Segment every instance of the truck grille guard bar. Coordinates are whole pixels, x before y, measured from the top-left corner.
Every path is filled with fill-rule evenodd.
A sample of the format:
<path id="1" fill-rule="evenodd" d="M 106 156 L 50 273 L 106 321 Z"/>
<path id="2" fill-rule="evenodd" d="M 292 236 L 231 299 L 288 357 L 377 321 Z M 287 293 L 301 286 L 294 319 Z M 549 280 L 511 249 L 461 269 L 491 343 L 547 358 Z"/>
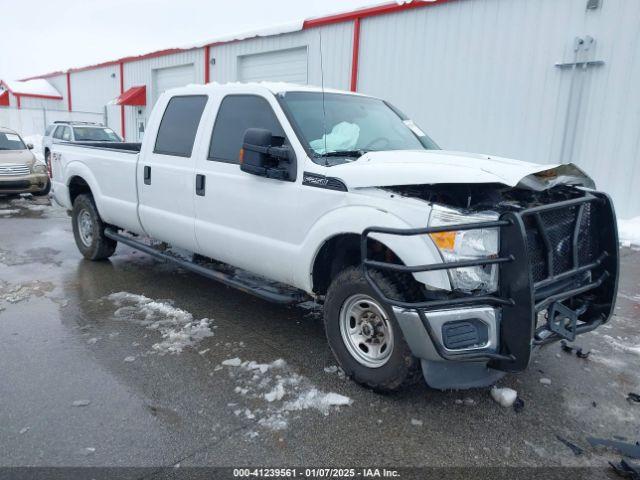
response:
<path id="1" fill-rule="evenodd" d="M 502 214 L 498 220 L 446 226 L 402 229 L 371 226 L 361 233 L 361 262 L 365 279 L 378 296 L 391 306 L 417 311 L 439 354 L 447 360 L 488 360 L 491 367 L 507 371 L 521 371 L 528 365 L 533 345 L 541 345 L 562 339 L 574 340 L 575 336 L 592 330 L 608 320 L 613 312 L 618 280 L 618 241 L 615 214 L 610 198 L 605 193 L 589 191 L 580 197 Z M 378 261 L 368 258 L 368 242 L 370 234 L 413 236 L 452 231 L 499 228 L 500 247 L 498 257 L 412 266 Z M 473 293 L 442 299 L 411 302 L 390 298 L 382 291 L 371 274 L 371 269 L 401 273 L 417 273 L 487 265 L 499 265 L 499 288 L 496 294 Z M 489 305 L 501 308 L 500 335 L 500 351 L 478 351 L 459 353 L 445 352 L 435 339 L 425 312 L 432 310 L 474 306 Z M 571 238 L 571 267 L 557 274 L 555 245 L 551 244 L 550 225 L 545 225 L 542 216 L 563 209 L 577 210 Z M 534 282 L 527 239 L 526 222 L 538 231 L 543 245 L 546 277 Z M 597 236 L 599 248 L 598 257 L 580 265 L 580 237 L 588 234 Z M 593 205 L 598 214 L 589 232 L 581 228 L 588 204 Z M 567 301 L 571 304 L 580 295 L 590 295 L 585 307 L 574 311 L 561 303 Z M 553 316 L 543 328 L 536 329 L 538 313 L 545 310 Z M 548 334 L 540 339 L 542 331 Z"/>

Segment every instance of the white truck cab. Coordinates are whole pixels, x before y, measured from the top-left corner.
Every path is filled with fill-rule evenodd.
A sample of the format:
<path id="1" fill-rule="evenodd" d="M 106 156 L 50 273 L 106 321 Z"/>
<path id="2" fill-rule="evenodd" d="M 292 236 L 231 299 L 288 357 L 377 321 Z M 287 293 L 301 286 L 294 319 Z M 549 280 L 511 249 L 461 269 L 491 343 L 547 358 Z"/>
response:
<path id="1" fill-rule="evenodd" d="M 335 356 L 346 373 L 360 383 L 379 390 L 394 390 L 422 375 L 434 388 L 466 388 L 492 384 L 507 371 L 519 371 L 527 367 L 533 347 L 591 331 L 610 318 L 617 285 L 618 261 L 615 217 L 609 197 L 594 190 L 593 182 L 574 165 L 540 165 L 495 157 L 441 150 L 415 123 L 385 101 L 360 94 L 280 83 L 186 86 L 163 93 L 153 109 L 142 144 L 77 143 L 52 145 L 51 165 L 55 199 L 71 211 L 76 243 L 85 257 L 95 260 L 109 258 L 119 241 L 269 300 L 292 304 L 310 297 L 323 304 L 327 337 Z M 141 238 L 146 237 L 194 253 L 194 262 L 174 258 Z M 254 274 L 244 281 L 201 260 L 211 259 Z M 538 322 L 540 312 L 548 312 L 547 320 Z"/>

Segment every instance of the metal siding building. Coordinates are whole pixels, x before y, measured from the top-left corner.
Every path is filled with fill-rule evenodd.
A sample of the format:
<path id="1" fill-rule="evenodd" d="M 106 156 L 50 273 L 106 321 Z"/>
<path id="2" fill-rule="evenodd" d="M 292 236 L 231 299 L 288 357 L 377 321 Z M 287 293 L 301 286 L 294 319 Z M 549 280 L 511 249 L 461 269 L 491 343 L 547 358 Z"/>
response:
<path id="1" fill-rule="evenodd" d="M 109 124 L 118 131 L 125 129 L 127 140 L 138 141 L 152 106 L 162 90 L 178 84 L 251 80 L 288 80 L 321 85 L 321 50 L 325 86 L 359 91 L 388 99 L 411 117 L 444 148 L 488 153 L 542 163 L 574 162 L 593 176 L 599 187 L 613 194 L 620 217 L 640 216 L 640 196 L 634 187 L 640 183 L 640 4 L 634 0 L 439 0 L 398 5 L 390 4 L 308 21 L 283 33 L 238 40 L 215 42 L 186 50 L 178 49 L 131 57 L 47 77 L 68 102 L 67 74 L 70 78 L 71 102 L 68 108 L 100 112 L 119 95 L 134 87 L 146 86 L 146 106 L 107 106 Z"/>

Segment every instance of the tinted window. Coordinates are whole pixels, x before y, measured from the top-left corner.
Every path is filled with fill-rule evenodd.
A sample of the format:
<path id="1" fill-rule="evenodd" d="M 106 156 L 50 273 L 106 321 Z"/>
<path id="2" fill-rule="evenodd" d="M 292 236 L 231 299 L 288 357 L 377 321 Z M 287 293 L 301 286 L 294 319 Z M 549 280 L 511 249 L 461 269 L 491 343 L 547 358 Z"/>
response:
<path id="1" fill-rule="evenodd" d="M 74 129 L 75 141 L 101 141 L 120 142 L 121 140 L 115 132 L 108 128 L 84 127 L 75 127 Z"/>
<path id="2" fill-rule="evenodd" d="M 62 127 L 62 134 L 61 139 L 64 141 L 71 141 L 71 129 L 68 127 Z"/>
<path id="3" fill-rule="evenodd" d="M 154 153 L 187 157 L 191 156 L 193 146 L 199 123 L 207 101 L 207 96 L 182 96 L 180 97 L 173 97 L 169 102 L 162 119 L 158 132 L 155 145 Z"/>
<path id="4" fill-rule="evenodd" d="M 250 95 L 231 95 L 224 98 L 221 104 L 214 127 L 209 152 L 209 159 L 233 163 L 238 163 L 239 150 L 242 146 L 245 131 L 249 128 L 261 128 L 269 130 L 276 136 L 285 137 L 284 132 L 268 102 L 264 98 Z"/>
<path id="5" fill-rule="evenodd" d="M 45 134 L 45 136 L 51 136 L 52 133 L 55 128 L 55 125 L 51 125 L 46 129 Z"/>
<path id="6" fill-rule="evenodd" d="M 57 139 L 62 139 L 62 137 L 64 130 L 65 127 L 61 126 L 58 126 L 53 136 Z"/>

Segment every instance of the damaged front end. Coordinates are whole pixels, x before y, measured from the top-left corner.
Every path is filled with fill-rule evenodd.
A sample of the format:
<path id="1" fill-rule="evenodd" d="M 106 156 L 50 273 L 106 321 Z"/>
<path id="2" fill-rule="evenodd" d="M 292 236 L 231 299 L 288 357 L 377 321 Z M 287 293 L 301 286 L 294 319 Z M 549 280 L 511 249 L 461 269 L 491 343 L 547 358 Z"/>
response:
<path id="1" fill-rule="evenodd" d="M 516 372 L 527 368 L 533 347 L 564 339 L 570 341 L 608 321 L 613 311 L 618 279 L 618 241 L 615 214 L 611 200 L 606 194 L 592 190 L 593 182 L 575 167 L 568 165 L 526 176 L 516 187 L 494 184 L 409 185 L 385 187 L 395 194 L 424 200 L 434 207 L 433 212 L 452 210 L 460 221 L 430 221 L 428 227 L 412 229 L 368 228 L 362 233 L 362 260 L 366 278 L 374 290 L 391 305 L 414 353 L 423 359 L 423 369 L 428 382 L 437 388 L 454 388 L 480 386 L 491 382 L 490 372 Z M 368 235 L 377 233 L 404 236 L 429 235 L 442 253 L 443 263 L 413 266 L 371 260 L 366 256 Z M 449 272 L 452 289 L 446 292 L 424 290 L 422 299 L 407 300 L 385 296 L 368 272 L 372 269 L 403 274 L 440 270 Z M 455 371 L 450 368 L 450 361 L 469 362 L 475 366 L 473 373 L 468 362 L 466 370 Z M 473 235 L 464 242 L 469 246 L 461 252 L 454 252 L 455 243 L 465 235 Z M 468 375 L 450 384 L 451 375 Z M 434 347 L 427 352 L 422 344 L 428 341 Z M 424 330 L 426 337 L 421 338 L 418 330 Z"/>

